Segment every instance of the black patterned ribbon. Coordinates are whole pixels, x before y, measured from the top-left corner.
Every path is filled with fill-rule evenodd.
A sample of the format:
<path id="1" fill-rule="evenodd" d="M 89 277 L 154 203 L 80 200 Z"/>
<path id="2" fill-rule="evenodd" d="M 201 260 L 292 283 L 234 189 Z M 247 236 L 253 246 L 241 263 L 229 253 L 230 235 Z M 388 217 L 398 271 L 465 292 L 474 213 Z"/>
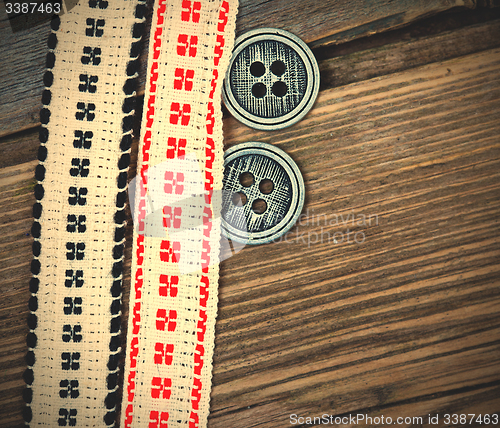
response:
<path id="1" fill-rule="evenodd" d="M 39 158 L 36 175 L 33 235 L 33 252 L 29 325 L 27 362 L 24 418 L 27 425 L 52 427 L 59 426 L 111 426 L 115 424 L 118 382 L 118 367 L 120 347 L 121 294 L 127 175 L 132 137 L 132 123 L 140 41 L 144 28 L 145 0 L 83 0 L 68 12 L 52 20 L 42 101 Z"/>

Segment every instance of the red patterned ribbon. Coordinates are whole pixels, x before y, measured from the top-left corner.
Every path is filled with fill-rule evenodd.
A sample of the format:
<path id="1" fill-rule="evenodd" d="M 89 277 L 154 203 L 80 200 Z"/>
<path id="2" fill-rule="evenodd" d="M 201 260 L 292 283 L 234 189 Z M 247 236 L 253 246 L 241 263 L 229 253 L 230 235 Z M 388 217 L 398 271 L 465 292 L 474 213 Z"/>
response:
<path id="1" fill-rule="evenodd" d="M 217 305 L 218 258 L 220 233 L 217 220 L 220 216 L 220 191 L 222 187 L 223 160 L 222 145 L 222 119 L 220 109 L 221 84 L 229 61 L 233 42 L 237 2 L 232 0 L 174 1 L 158 0 L 155 4 L 152 31 L 153 39 L 149 52 L 149 77 L 147 81 L 135 197 L 135 225 L 132 273 L 133 277 L 127 344 L 127 355 L 121 424 L 126 427 L 205 427 L 208 417 L 215 321 Z"/>

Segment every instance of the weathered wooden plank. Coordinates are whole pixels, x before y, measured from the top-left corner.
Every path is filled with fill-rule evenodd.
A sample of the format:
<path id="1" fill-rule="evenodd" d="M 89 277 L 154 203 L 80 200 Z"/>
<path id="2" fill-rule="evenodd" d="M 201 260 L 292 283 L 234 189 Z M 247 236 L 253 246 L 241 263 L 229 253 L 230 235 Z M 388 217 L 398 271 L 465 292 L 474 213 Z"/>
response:
<path id="1" fill-rule="evenodd" d="M 0 158 L 0 168 L 11 166 L 28 162 L 37 159 L 37 151 L 40 144 L 38 128 L 30 128 L 29 130 L 9 135 L 0 139 L 0 150 L 3 154 Z"/>
<path id="2" fill-rule="evenodd" d="M 213 413 L 210 417 L 210 426 L 216 427 L 235 426 L 257 427 L 292 426 L 303 428 L 313 426 L 311 422 L 307 423 L 296 423 L 292 425 L 292 421 L 300 421 L 300 417 L 321 417 L 325 415 L 333 418 L 332 426 L 353 427 L 355 424 L 349 422 L 351 416 L 360 426 L 373 427 L 385 426 L 375 419 L 383 417 L 386 422 L 390 417 L 393 424 L 401 423 L 397 426 L 410 427 L 427 427 L 444 426 L 444 415 L 449 412 L 449 414 L 471 414 L 480 415 L 491 414 L 491 409 L 498 406 L 498 397 L 500 390 L 498 386 L 485 385 L 471 390 L 459 391 L 451 396 L 438 393 L 419 402 L 400 403 L 396 406 L 387 407 L 363 408 L 351 413 L 336 413 L 333 403 L 322 411 L 301 413 L 301 409 L 296 407 L 285 409 L 279 407 L 279 403 L 271 402 L 248 407 L 244 415 L 237 412 L 215 418 Z M 437 414 L 439 425 L 429 424 L 429 417 L 435 418 Z M 379 386 L 378 391 L 379 395 L 385 395 L 384 386 Z M 477 427 L 482 426 L 476 422 L 469 425 Z M 340 418 L 340 424 L 335 424 L 335 418 Z M 443 411 L 436 414 L 436 409 L 446 409 Z M 342 424 L 342 418 L 347 423 Z M 368 417 L 372 418 L 371 424 Z M 360 420 L 356 421 L 359 415 Z M 398 418 L 403 418 L 399 422 Z"/>
<path id="3" fill-rule="evenodd" d="M 361 0 L 354 2 L 347 0 L 324 0 L 319 2 L 314 0 L 297 0 L 293 2 L 285 0 L 240 0 L 240 5 L 237 24 L 237 34 L 261 27 L 271 27 L 285 29 L 300 37 L 308 43 L 320 41 L 334 43 L 343 42 L 405 25 L 422 17 L 438 13 L 456 7 L 463 7 L 474 8 L 477 3 L 473 0 L 432 0 L 428 1 L 418 0 L 398 0 L 397 2 L 384 0 L 373 1 L 369 0 Z"/>
<path id="4" fill-rule="evenodd" d="M 345 85 L 431 63 L 436 61 L 460 56 L 495 47 L 500 44 L 500 19 L 483 22 L 425 37 L 416 37 L 405 41 L 387 44 L 341 56 L 320 60 L 321 79 L 322 89 Z M 0 167 L 22 163 L 35 159 L 38 147 L 38 131 L 35 127 L 27 131 L 7 136 L 0 139 L 0 149 L 3 155 L 0 161 Z M 140 125 L 141 107 L 142 97 L 140 97 L 136 121 L 137 129 Z M 141 70 L 141 79 L 145 78 L 145 70 Z M 136 171 L 132 170 L 132 177 Z"/>
<path id="5" fill-rule="evenodd" d="M 458 6 L 472 8 L 476 5 L 474 0 L 399 0 L 395 2 L 386 0 L 361 0 L 354 2 L 347 0 L 328 0 L 320 2 L 313 0 L 299 0 L 292 2 L 285 0 L 265 1 L 241 0 L 237 24 L 237 33 L 261 27 L 274 27 L 288 30 L 309 42 L 315 42 L 320 45 L 327 43 L 340 43 L 402 26 L 422 17 L 438 13 Z M 0 65 L 0 137 L 37 126 L 39 122 L 39 114 L 46 49 L 46 42 L 49 32 L 49 22 L 44 22 L 29 30 L 13 33 L 4 13 L 4 19 L 0 21 L 0 37 L 2 41 L 3 59 Z M 146 49 L 143 53 L 140 81 L 144 85 L 146 69 Z M 152 15 L 148 14 L 148 29 Z M 146 37 L 145 46 L 149 43 Z"/>
<path id="6" fill-rule="evenodd" d="M 493 21 L 477 24 L 427 37 L 420 37 L 410 40 L 402 41 L 342 56 L 337 56 L 320 62 L 321 85 L 324 89 L 349 84 L 431 63 L 466 55 L 481 50 L 489 49 L 500 46 L 500 19 Z"/>
<path id="7" fill-rule="evenodd" d="M 26 322 L 28 313 L 27 303 L 29 298 L 29 293 L 27 285 L 30 277 L 29 267 L 32 258 L 30 254 L 32 239 L 30 234 L 31 222 L 31 207 L 34 202 L 33 191 L 34 184 L 33 175 L 35 162 L 30 162 L 23 164 L 0 168 L 0 175 L 0 285 L 0 365 L 2 369 L 0 373 L 0 408 L 2 426 L 20 426 L 22 406 L 21 393 L 23 386 L 22 374 L 26 367 L 24 357 L 26 350 L 25 338 L 28 331 Z"/>
<path id="8" fill-rule="evenodd" d="M 499 283 L 500 229 L 497 216 L 500 209 L 500 49 L 496 48 L 438 63 L 322 91 L 313 110 L 297 125 L 275 133 L 253 131 L 229 118 L 224 121 L 226 147 L 249 140 L 270 142 L 286 150 L 298 163 L 306 181 L 307 195 L 304 216 L 284 241 L 246 249 L 222 263 L 210 427 L 290 427 L 290 414 L 310 416 L 364 413 L 371 415 L 422 417 L 439 412 L 441 422 L 445 413 L 491 413 L 499 409 L 500 292 Z M 3 291 L 0 303 L 0 363 L 5 369 L 0 375 L 0 417 L 6 427 L 18 426 L 20 419 L 25 324 L 31 238 L 25 235 L 30 228 L 34 161 L 0 169 L 0 283 Z M 336 232 L 337 244 L 330 240 Z M 127 267 L 131 260 L 127 249 Z"/>
<path id="9" fill-rule="evenodd" d="M 18 33 L 12 33 L 8 22 L 1 22 L 0 27 L 0 38 L 2 42 L 3 58 L 0 64 L 0 132 L 1 136 L 31 128 L 39 123 L 39 111 L 41 107 L 41 96 L 43 88 L 42 79 L 45 65 L 46 47 L 47 38 L 49 33 L 49 25 L 46 23 L 29 30 Z"/>
<path id="10" fill-rule="evenodd" d="M 288 241 L 245 250 L 224 262 L 222 274 L 212 409 L 213 426 L 248 426 L 289 426 L 289 414 L 320 415 L 325 411 L 340 414 L 384 406 L 384 413 L 400 416 L 401 403 L 416 416 L 443 409 L 429 399 L 438 391 L 452 404 L 466 388 L 494 381 L 498 392 L 500 370 L 497 362 L 500 340 L 498 316 L 500 305 L 499 279 L 500 231 L 496 218 L 500 205 L 500 143 L 498 139 L 500 107 L 500 50 L 496 49 L 466 57 L 322 92 L 314 109 L 298 126 L 274 133 L 256 132 L 227 120 L 225 132 L 228 147 L 242 141 L 266 141 L 280 146 L 296 159 L 306 179 L 308 217 L 291 232 Z M 362 244 L 351 243 L 313 242 L 334 235 L 346 238 L 347 231 L 362 232 L 366 238 Z M 487 413 L 498 410 L 498 395 L 481 408 Z M 356 222 L 360 215 L 378 215 L 378 223 Z M 340 214 L 346 219 L 352 212 L 357 220 L 338 221 Z M 457 410 L 471 409 L 470 404 Z"/>

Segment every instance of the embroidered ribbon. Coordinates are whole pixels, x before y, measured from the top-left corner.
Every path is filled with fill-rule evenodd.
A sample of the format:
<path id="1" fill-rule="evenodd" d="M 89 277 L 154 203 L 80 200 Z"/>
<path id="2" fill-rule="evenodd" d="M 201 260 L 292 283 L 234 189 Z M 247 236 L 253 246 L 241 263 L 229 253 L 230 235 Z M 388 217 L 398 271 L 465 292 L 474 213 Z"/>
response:
<path id="1" fill-rule="evenodd" d="M 101 426 L 114 425 L 118 375 L 121 289 L 127 174 L 134 108 L 134 90 L 139 51 L 139 41 L 144 29 L 145 2 L 134 0 L 82 0 L 67 13 L 52 20 L 52 31 L 48 40 L 47 70 L 44 76 L 45 89 L 42 100 L 39 158 L 36 175 L 33 235 L 34 236 L 29 324 L 26 382 L 28 386 L 23 393 L 27 406 L 24 412 L 25 423 L 40 426 Z"/>
<path id="2" fill-rule="evenodd" d="M 222 119 L 220 110 L 221 86 L 232 50 L 237 6 L 237 0 L 166 1 L 155 0 L 148 62 L 149 76 L 147 81 L 139 151 L 138 176 L 136 182 L 132 277 L 121 425 L 127 427 L 205 427 L 208 418 L 217 298 L 220 205 L 223 169 Z"/>

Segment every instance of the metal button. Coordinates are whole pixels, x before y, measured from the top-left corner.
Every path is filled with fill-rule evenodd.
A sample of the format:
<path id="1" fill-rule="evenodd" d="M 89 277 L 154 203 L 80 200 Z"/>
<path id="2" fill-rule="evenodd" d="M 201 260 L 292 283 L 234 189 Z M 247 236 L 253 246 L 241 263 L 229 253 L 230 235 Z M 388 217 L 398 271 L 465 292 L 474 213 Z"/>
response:
<path id="1" fill-rule="evenodd" d="M 234 146 L 226 151 L 224 155 L 224 170 L 222 204 L 222 232 L 228 239 L 245 244 L 262 244 L 275 240 L 284 234 L 294 225 L 300 214 L 304 204 L 305 192 L 304 182 L 301 173 L 294 161 L 282 150 L 270 144 L 255 142 L 249 142 Z"/>
<path id="2" fill-rule="evenodd" d="M 311 51 L 303 41 L 294 35 L 284 30 L 266 28 L 249 31 L 236 40 L 229 68 L 224 82 L 223 99 L 227 108 L 236 119 L 253 128 L 264 130 L 275 130 L 284 128 L 297 122 L 310 110 L 316 99 L 319 89 L 320 78 L 318 64 Z"/>

